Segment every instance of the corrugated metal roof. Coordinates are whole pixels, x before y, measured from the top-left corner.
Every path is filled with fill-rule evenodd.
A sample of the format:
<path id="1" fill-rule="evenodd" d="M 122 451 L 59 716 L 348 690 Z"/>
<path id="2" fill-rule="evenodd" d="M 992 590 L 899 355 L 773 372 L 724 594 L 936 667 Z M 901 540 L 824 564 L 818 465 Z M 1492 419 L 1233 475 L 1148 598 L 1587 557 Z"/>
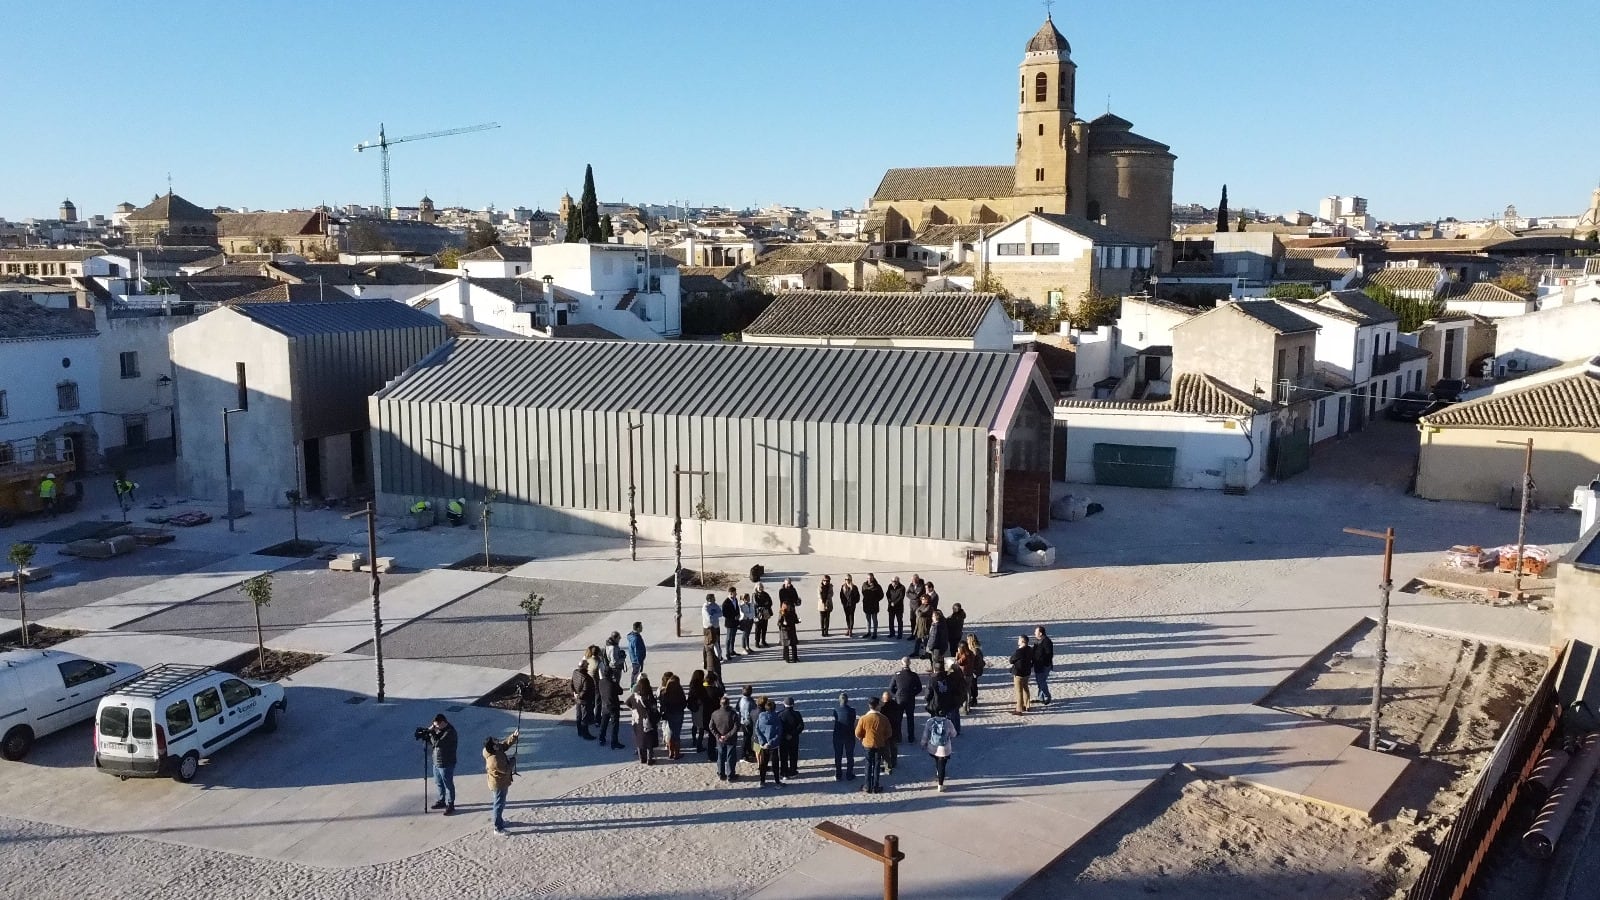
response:
<path id="1" fill-rule="evenodd" d="M 429 327 L 443 327 L 437 318 L 393 300 L 349 300 L 336 302 L 238 304 L 229 308 L 267 327 L 291 337 L 320 334 Z"/>
<path id="2" fill-rule="evenodd" d="M 634 408 L 646 414 L 831 422 L 897 426 L 990 427 L 1024 359 L 1021 354 L 1002 352 L 787 346 L 720 343 L 589 341 L 534 341 L 480 338 L 444 345 L 378 394 L 379 399 L 492 406 L 623 411 Z"/>

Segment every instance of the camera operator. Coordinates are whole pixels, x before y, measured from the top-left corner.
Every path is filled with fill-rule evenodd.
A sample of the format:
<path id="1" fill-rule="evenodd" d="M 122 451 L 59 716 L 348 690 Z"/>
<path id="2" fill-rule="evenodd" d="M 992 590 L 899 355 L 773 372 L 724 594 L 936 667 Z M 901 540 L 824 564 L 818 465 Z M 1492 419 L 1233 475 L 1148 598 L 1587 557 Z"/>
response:
<path id="1" fill-rule="evenodd" d="M 457 760 L 458 735 L 456 730 L 443 714 L 435 715 L 431 724 L 424 732 L 426 741 L 431 748 L 435 782 L 437 789 L 437 799 L 431 808 L 442 809 L 444 815 L 452 815 L 454 811 L 455 789 L 453 776 Z"/>

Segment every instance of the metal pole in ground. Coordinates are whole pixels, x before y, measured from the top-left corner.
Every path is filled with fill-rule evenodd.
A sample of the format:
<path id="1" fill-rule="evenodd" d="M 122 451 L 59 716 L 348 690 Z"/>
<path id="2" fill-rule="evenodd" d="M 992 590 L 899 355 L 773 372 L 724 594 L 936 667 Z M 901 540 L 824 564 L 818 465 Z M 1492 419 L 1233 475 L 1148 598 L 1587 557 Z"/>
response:
<path id="1" fill-rule="evenodd" d="M 675 637 L 682 637 L 682 586 L 681 582 L 682 562 L 681 478 L 682 471 L 680 466 L 675 465 L 673 469 L 674 475 L 674 521 L 675 557 L 674 585 L 675 597 Z"/>
<path id="2" fill-rule="evenodd" d="M 1376 669 L 1369 723 L 1369 750 L 1378 751 L 1383 685 L 1385 674 L 1387 633 L 1392 585 L 1392 562 L 1395 534 L 1394 529 L 1390 526 L 1383 533 L 1353 528 L 1344 528 L 1344 533 L 1381 539 L 1385 541 L 1382 576 L 1380 584 L 1380 604 L 1378 624 L 1378 643 L 1376 655 Z"/>
<path id="3" fill-rule="evenodd" d="M 343 516 L 347 520 L 360 516 L 366 516 L 368 535 L 368 545 L 367 564 L 371 577 L 370 594 L 372 605 L 374 635 L 373 640 L 376 677 L 376 698 L 379 703 L 385 702 L 385 683 L 382 644 L 382 625 L 380 599 L 380 580 L 377 568 L 376 537 L 376 515 L 373 501 L 368 501 L 363 509 Z"/>
<path id="4" fill-rule="evenodd" d="M 1517 545 L 1517 557 L 1514 575 L 1513 602 L 1521 602 L 1523 594 L 1521 589 L 1526 543 L 1526 524 L 1533 484 L 1531 473 L 1533 446 L 1533 441 L 1530 437 L 1525 444 L 1525 466 L 1522 480 Z"/>

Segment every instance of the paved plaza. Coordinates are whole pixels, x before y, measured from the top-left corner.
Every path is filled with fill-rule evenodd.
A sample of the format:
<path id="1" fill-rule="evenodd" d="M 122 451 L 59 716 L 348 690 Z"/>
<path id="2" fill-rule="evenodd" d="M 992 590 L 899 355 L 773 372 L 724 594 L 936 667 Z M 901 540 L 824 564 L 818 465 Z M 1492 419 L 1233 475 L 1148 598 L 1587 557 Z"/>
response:
<path id="1" fill-rule="evenodd" d="M 1407 499 L 1388 452 L 1396 432 L 1380 428 L 1320 450 L 1312 472 L 1245 495 L 1072 486 L 1106 506 L 1103 514 L 1053 528 L 1059 567 L 982 579 L 959 570 L 922 568 L 948 604 L 961 602 L 991 658 L 980 711 L 963 721 L 946 794 L 931 791 L 932 764 L 911 746 L 880 796 L 834 782 L 824 714 L 841 690 L 862 701 L 886 687 L 905 644 L 817 635 L 813 585 L 821 573 L 909 577 L 908 565 L 707 548 L 707 567 L 741 574 L 760 561 L 772 582 L 794 576 L 802 590 L 801 663 L 785 666 L 775 648 L 725 666 L 725 681 L 779 698 L 793 696 L 807 717 L 801 776 L 780 790 L 718 783 L 711 764 L 695 758 L 643 768 L 631 755 L 579 741 L 568 719 L 526 715 L 506 839 L 491 834 L 478 743 L 516 726 L 517 714 L 468 705 L 527 665 L 518 599 L 535 589 L 549 598 L 536 634 L 537 671 L 566 677 L 582 647 L 642 620 L 651 646 L 647 672 L 689 674 L 699 663 L 698 592 L 684 591 L 685 638 L 673 632 L 672 547 L 643 544 L 634 563 L 623 540 L 495 530 L 494 552 L 534 558 L 507 575 L 437 569 L 482 548 L 480 533 L 463 528 L 409 531 L 385 521 L 379 549 L 406 570 L 384 581 L 386 703 L 375 702 L 371 609 L 364 575 L 327 573 L 301 560 L 256 555 L 290 536 L 288 511 L 256 511 L 231 535 L 220 520 L 118 561 L 69 563 L 71 580 L 39 583 L 40 615 L 91 632 L 65 646 L 114 660 L 220 662 L 254 647 L 254 622 L 236 584 L 259 571 L 275 570 L 280 602 L 266 612 L 271 646 L 329 654 L 286 682 L 290 707 L 277 734 L 251 736 L 203 768 L 195 783 L 114 780 L 92 769 L 88 725 L 42 740 L 26 763 L 0 763 L 0 872 L 11 896 L 328 897 L 374 896 L 867 898 L 881 895 L 881 873 L 868 861 L 811 835 L 820 820 L 902 838 L 904 897 L 1005 897 L 1175 765 L 1186 762 L 1296 792 L 1337 781 L 1349 738 L 1254 705 L 1300 665 L 1374 611 L 1381 543 L 1342 534 L 1343 526 L 1398 530 L 1397 585 L 1456 543 L 1514 540 L 1515 514 L 1488 507 Z M 1394 621 L 1543 649 L 1549 620 L 1540 614 L 1396 593 Z M 1056 702 L 1022 719 L 1006 714 L 1009 683 L 1003 664 L 1018 635 L 1043 623 L 1057 640 Z M 423 757 L 410 732 L 440 710 L 459 724 L 462 746 L 457 817 L 423 814 Z M 353 550 L 364 539 L 335 510 L 301 512 L 301 533 Z M 1574 515 L 1535 513 L 1529 539 L 1558 549 L 1576 536 Z M 7 530 L 8 543 L 48 529 L 36 522 Z M 0 598 L 0 618 L 16 619 L 15 596 Z M 42 545 L 40 563 L 59 564 L 54 545 Z"/>

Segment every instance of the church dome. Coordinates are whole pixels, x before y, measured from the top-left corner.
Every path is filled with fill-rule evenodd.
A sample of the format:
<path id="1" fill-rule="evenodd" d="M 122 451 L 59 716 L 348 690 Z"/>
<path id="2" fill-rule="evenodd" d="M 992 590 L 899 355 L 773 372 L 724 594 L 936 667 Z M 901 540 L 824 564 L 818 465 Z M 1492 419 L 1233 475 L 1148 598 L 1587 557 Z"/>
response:
<path id="1" fill-rule="evenodd" d="M 1071 49 L 1067 40 L 1054 25 L 1052 19 L 1048 16 L 1038 32 L 1029 41 L 1026 47 L 1026 52 L 1049 52 L 1070 53 Z"/>

